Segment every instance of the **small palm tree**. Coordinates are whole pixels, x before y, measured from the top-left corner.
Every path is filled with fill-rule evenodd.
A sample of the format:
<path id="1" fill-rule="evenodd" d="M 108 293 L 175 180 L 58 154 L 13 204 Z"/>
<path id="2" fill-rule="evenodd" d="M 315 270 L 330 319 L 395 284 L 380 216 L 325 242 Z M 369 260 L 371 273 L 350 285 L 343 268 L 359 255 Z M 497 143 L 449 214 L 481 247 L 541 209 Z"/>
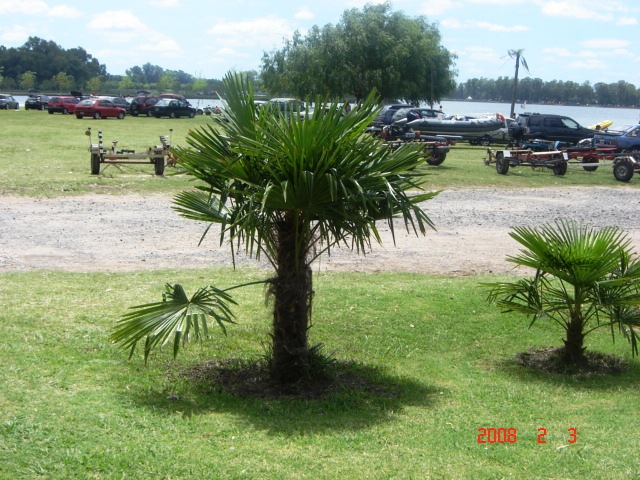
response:
<path id="1" fill-rule="evenodd" d="M 187 137 L 188 147 L 174 150 L 179 165 L 201 182 L 196 190 L 181 193 L 175 198 L 176 210 L 186 218 L 221 225 L 220 242 L 229 241 L 232 256 L 237 248 L 243 248 L 248 255 L 259 259 L 263 254 L 274 268 L 274 276 L 265 281 L 273 298 L 272 355 L 271 375 L 280 383 L 293 383 L 307 376 L 310 370 L 308 335 L 313 294 L 311 265 L 314 260 L 337 245 L 346 245 L 359 252 L 370 250 L 372 238 L 380 242 L 376 221 L 385 220 L 393 231 L 393 217 L 402 217 L 408 230 L 423 234 L 433 224 L 418 204 L 435 196 L 437 192 L 409 194 L 419 189 L 417 182 L 423 174 L 414 169 L 424 160 L 419 147 L 407 146 L 393 152 L 364 132 L 378 111 L 375 95 L 345 116 L 339 105 L 318 104 L 311 118 L 302 119 L 298 111 L 276 116 L 270 109 L 255 107 L 252 87 L 242 75 L 228 74 L 224 80 L 228 106 L 227 121 L 192 131 Z M 134 351 L 138 341 L 145 340 L 145 359 L 154 347 L 173 340 L 175 354 L 190 337 L 201 338 L 207 335 L 207 318 L 213 318 L 221 326 L 233 320 L 227 289 L 204 288 L 190 300 L 179 286 L 168 286 L 168 295 L 163 302 L 136 307 L 119 322 L 111 338 Z"/>
<path id="2" fill-rule="evenodd" d="M 487 284 L 490 289 L 488 299 L 506 311 L 514 311 L 524 313 L 532 317 L 531 325 L 540 319 L 553 320 L 565 330 L 565 336 L 562 360 L 565 365 L 579 367 L 586 363 L 584 342 L 585 336 L 597 329 L 604 327 L 609 328 L 613 338 L 617 330 L 630 341 L 633 355 L 638 353 L 638 328 L 640 324 L 640 262 L 631 249 L 631 242 L 627 235 L 614 227 L 608 227 L 597 230 L 568 221 L 558 221 L 554 224 L 542 226 L 538 229 L 527 227 L 516 227 L 509 235 L 525 247 L 519 255 L 507 258 L 510 262 L 535 269 L 536 273 L 532 278 L 512 282 Z"/>

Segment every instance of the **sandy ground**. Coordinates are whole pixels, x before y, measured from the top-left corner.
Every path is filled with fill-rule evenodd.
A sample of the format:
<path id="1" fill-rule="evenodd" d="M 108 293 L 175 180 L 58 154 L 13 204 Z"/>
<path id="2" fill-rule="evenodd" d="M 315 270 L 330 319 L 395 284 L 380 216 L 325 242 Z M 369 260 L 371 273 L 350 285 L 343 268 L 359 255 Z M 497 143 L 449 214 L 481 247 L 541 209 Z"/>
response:
<path id="1" fill-rule="evenodd" d="M 231 265 L 229 245 L 220 246 L 216 228 L 212 228 L 202 244 L 197 245 L 207 225 L 183 219 L 172 210 L 170 196 L 136 196 L 86 195 L 51 199 L 37 199 L 17 197 L 0 197 L 0 271 L 19 271 L 46 269 L 76 272 L 110 272 L 165 268 L 203 268 L 215 265 Z M 343 248 L 333 250 L 331 257 L 323 257 L 316 267 L 320 269 L 374 272 L 379 271 L 399 271 L 456 275 L 467 275 L 510 272 L 514 268 L 505 258 L 518 252 L 518 244 L 507 235 L 512 227 L 518 225 L 539 225 L 560 218 L 570 218 L 597 227 L 615 225 L 627 231 L 632 237 L 636 250 L 640 252 L 640 191 L 634 184 L 617 188 L 582 188 L 505 190 L 501 189 L 454 190 L 443 192 L 424 206 L 437 228 L 421 237 L 406 233 L 402 224 L 397 223 L 395 247 L 387 224 L 379 224 L 383 240 L 382 245 L 374 244 L 371 252 L 363 257 Z M 257 262 L 240 256 L 236 263 Z"/>

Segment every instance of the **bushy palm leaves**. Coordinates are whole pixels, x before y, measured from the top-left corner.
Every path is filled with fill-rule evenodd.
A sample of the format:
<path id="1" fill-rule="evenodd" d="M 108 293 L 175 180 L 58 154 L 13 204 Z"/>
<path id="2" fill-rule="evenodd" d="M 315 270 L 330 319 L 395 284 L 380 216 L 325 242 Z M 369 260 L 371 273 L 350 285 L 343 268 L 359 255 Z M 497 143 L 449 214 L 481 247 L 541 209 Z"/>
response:
<path id="1" fill-rule="evenodd" d="M 608 327 L 613 337 L 617 331 L 630 341 L 633 355 L 638 353 L 638 329 L 640 325 L 640 263 L 631 248 L 631 241 L 625 233 L 614 227 L 598 229 L 578 225 L 569 221 L 558 221 L 538 228 L 516 227 L 510 235 L 524 247 L 519 255 L 507 258 L 510 262 L 534 269 L 536 273 L 532 278 L 510 282 L 489 284 L 489 299 L 505 310 L 520 312 L 532 317 L 532 324 L 540 319 L 549 319 L 561 326 L 565 332 L 563 360 L 566 364 L 580 366 L 585 362 L 584 337 L 598 328 Z"/>
<path id="2" fill-rule="evenodd" d="M 229 241 L 232 253 L 242 247 L 249 256 L 265 256 L 274 267 L 275 276 L 267 280 L 274 301 L 273 346 L 273 371 L 277 381 L 294 382 L 306 374 L 309 367 L 307 338 L 313 290 L 310 265 L 318 256 L 340 243 L 363 253 L 371 247 L 371 238 L 381 241 L 375 222 L 385 219 L 393 232 L 393 217 L 402 217 L 408 230 L 423 234 L 433 224 L 418 204 L 435 196 L 437 192 L 417 193 L 420 174 L 415 169 L 423 160 L 421 148 L 407 146 L 392 152 L 372 137 L 362 133 L 377 113 L 376 98 L 372 95 L 358 108 L 345 116 L 339 106 L 319 102 L 311 118 L 301 119 L 298 111 L 275 117 L 273 110 L 255 107 L 251 85 L 242 76 L 231 74 L 224 79 L 229 107 L 225 121 L 193 131 L 187 136 L 188 147 L 174 150 L 180 165 L 201 182 L 195 190 L 180 193 L 175 199 L 177 212 L 187 218 L 221 225 L 220 242 Z M 141 307 L 122 321 L 113 338 L 133 347 L 139 338 L 132 336 L 145 309 Z M 164 337 L 165 330 L 175 327 L 167 323 L 148 333 L 156 337 Z"/>

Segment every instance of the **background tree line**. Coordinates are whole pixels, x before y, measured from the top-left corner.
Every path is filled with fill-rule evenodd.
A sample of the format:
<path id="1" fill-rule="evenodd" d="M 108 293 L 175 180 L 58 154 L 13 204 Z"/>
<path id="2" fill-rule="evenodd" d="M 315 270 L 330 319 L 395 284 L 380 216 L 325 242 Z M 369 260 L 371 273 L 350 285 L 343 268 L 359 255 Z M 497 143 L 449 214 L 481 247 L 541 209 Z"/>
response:
<path id="1" fill-rule="evenodd" d="M 519 79 L 517 91 L 517 102 L 522 103 L 526 102 L 534 104 L 545 103 L 587 105 L 634 107 L 640 105 L 640 89 L 633 85 L 623 80 L 613 83 L 598 82 L 593 85 L 587 81 L 581 84 L 571 81 L 554 80 L 546 82 L 538 78 L 530 78 Z M 504 76 L 496 79 L 475 78 L 459 84 L 449 98 L 459 100 L 471 98 L 478 101 L 493 101 L 507 103 L 511 102 L 511 90 L 514 78 Z"/>

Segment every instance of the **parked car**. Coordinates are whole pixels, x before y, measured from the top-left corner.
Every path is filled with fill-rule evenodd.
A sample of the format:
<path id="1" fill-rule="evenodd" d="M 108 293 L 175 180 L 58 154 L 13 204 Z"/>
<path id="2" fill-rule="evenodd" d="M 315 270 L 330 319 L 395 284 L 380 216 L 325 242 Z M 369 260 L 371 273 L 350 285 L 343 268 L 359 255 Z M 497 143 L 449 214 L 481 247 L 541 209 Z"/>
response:
<path id="1" fill-rule="evenodd" d="M 80 101 L 76 106 L 75 114 L 78 119 L 82 119 L 86 116 L 96 119 L 112 117 L 123 119 L 126 115 L 125 109 L 115 105 L 110 100 L 97 98 L 91 98 Z"/>
<path id="2" fill-rule="evenodd" d="M 59 96 L 55 97 L 51 97 L 48 103 L 47 109 L 49 114 L 58 113 L 67 114 L 74 113 L 76 106 L 81 100 L 80 98 L 72 96 Z"/>
<path id="3" fill-rule="evenodd" d="M 596 131 L 593 140 L 596 146 L 613 146 L 622 151 L 640 153 L 640 123 L 620 131 Z"/>
<path id="4" fill-rule="evenodd" d="M 25 102 L 25 110 L 33 109 L 36 110 L 47 110 L 48 104 L 50 97 L 46 95 L 31 95 Z"/>
<path id="5" fill-rule="evenodd" d="M 135 116 L 142 115 L 152 116 L 151 110 L 160 98 L 161 97 L 145 94 L 141 95 L 136 95 L 132 100 L 130 106 L 130 111 L 131 115 Z"/>
<path id="6" fill-rule="evenodd" d="M 165 116 L 171 118 L 177 118 L 184 116 L 191 118 L 195 117 L 196 113 L 196 109 L 190 105 L 187 101 L 168 98 L 161 98 L 156 103 L 151 110 L 152 115 L 158 118 Z"/>
<path id="7" fill-rule="evenodd" d="M 313 110 L 307 109 L 304 101 L 294 98 L 286 98 L 273 98 L 264 104 L 263 108 L 270 108 L 276 115 L 287 115 L 293 112 L 298 113 L 301 119 L 302 119 L 313 114 Z"/>
<path id="8" fill-rule="evenodd" d="M 0 94 L 0 109 L 13 109 L 18 110 L 19 108 L 19 101 L 15 100 L 13 96 L 6 94 Z"/>
<path id="9" fill-rule="evenodd" d="M 415 105 L 408 104 L 404 103 L 398 103 L 396 104 L 388 104 L 383 106 L 381 111 L 367 129 L 370 132 L 374 134 L 380 134 L 385 126 L 391 125 L 393 122 L 393 117 L 399 109 L 411 109 L 416 108 Z"/>
<path id="10" fill-rule="evenodd" d="M 516 142 L 520 142 L 537 139 L 563 142 L 571 145 L 575 145 L 581 140 L 589 138 L 593 138 L 596 131 L 584 127 L 570 117 L 554 114 L 528 113 L 524 113 L 517 116 L 516 121 L 509 125 L 509 135 Z"/>
<path id="11" fill-rule="evenodd" d="M 130 109 L 131 105 L 129 101 L 122 97 L 111 97 L 110 100 L 115 105 L 119 107 L 124 108 L 127 113 L 130 113 Z"/>

